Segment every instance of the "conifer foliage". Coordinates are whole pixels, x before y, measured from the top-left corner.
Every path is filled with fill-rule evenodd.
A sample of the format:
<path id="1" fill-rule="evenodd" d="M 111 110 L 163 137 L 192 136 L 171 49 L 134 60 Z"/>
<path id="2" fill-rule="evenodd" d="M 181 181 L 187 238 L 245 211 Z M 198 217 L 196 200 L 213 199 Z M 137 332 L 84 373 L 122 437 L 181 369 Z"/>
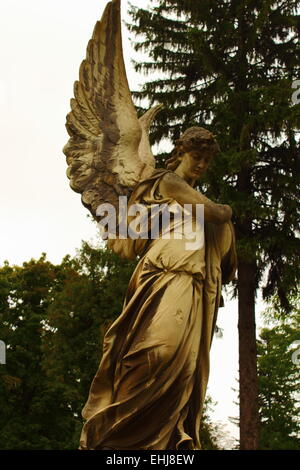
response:
<path id="1" fill-rule="evenodd" d="M 152 137 L 154 143 L 166 137 L 174 141 L 188 126 L 199 125 L 211 129 L 217 137 L 222 151 L 200 189 L 210 188 L 207 193 L 214 200 L 232 205 L 238 242 L 239 260 L 237 290 L 239 301 L 240 405 L 240 449 L 255 449 L 258 445 L 258 399 L 255 318 L 255 301 L 257 289 L 261 287 L 265 300 L 276 293 L 285 311 L 289 310 L 288 294 L 294 291 L 299 277 L 299 239 L 296 234 L 299 223 L 299 146 L 300 106 L 293 86 L 300 77 L 300 63 L 299 44 L 300 20 L 297 1 L 247 0 L 151 0 L 149 10 L 131 6 L 132 23 L 128 26 L 136 36 L 135 49 L 147 53 L 147 59 L 136 64 L 136 69 L 149 74 L 141 91 L 134 93 L 137 98 L 147 98 L 152 103 L 164 103 L 164 109 L 157 118 Z"/>

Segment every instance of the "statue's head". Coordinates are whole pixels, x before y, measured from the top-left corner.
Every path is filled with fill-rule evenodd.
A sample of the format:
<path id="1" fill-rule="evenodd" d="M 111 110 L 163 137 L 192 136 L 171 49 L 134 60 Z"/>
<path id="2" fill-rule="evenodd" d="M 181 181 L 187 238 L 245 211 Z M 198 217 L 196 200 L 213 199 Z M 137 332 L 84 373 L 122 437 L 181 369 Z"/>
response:
<path id="1" fill-rule="evenodd" d="M 191 127 L 185 131 L 179 139 L 175 141 L 175 147 L 171 153 L 171 157 L 167 159 L 165 165 L 167 169 L 174 171 L 176 170 L 182 160 L 183 156 L 187 153 L 192 152 L 197 152 L 201 156 L 202 153 L 206 155 L 208 154 L 213 157 L 220 152 L 220 148 L 216 140 L 214 135 L 209 131 L 201 127 Z"/>

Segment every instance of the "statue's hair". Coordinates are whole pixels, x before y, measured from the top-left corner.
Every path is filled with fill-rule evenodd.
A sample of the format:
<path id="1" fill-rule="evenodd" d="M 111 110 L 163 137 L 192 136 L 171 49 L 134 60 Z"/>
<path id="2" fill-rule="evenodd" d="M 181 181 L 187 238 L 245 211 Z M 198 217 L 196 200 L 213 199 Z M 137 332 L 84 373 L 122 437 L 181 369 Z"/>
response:
<path id="1" fill-rule="evenodd" d="M 180 163 L 179 157 L 183 154 L 190 151 L 196 150 L 200 152 L 205 149 L 210 149 L 213 156 L 214 156 L 220 152 L 220 148 L 216 140 L 214 135 L 209 131 L 201 127 L 191 127 L 184 132 L 180 138 L 175 141 L 175 146 L 171 153 L 171 157 L 166 160 L 165 164 L 166 168 L 173 171 L 177 168 Z"/>

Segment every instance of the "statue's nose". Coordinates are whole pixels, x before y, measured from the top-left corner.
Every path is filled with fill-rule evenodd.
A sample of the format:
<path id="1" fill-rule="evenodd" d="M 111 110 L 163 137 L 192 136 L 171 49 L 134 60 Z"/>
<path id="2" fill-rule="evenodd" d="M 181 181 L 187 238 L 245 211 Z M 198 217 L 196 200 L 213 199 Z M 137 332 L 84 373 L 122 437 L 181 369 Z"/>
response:
<path id="1" fill-rule="evenodd" d="M 206 165 L 205 164 L 204 162 L 200 162 L 197 167 L 200 169 L 204 169 Z"/>

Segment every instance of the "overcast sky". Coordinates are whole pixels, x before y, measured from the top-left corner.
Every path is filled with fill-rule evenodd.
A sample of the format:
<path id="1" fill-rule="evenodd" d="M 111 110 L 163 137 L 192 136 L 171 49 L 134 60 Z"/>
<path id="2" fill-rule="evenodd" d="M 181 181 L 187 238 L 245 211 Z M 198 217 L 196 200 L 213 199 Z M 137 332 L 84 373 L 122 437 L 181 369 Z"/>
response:
<path id="1" fill-rule="evenodd" d="M 87 217 L 88 211 L 82 206 L 79 195 L 70 189 L 65 173 L 66 163 L 62 149 L 68 139 L 64 120 L 69 110 L 69 102 L 73 94 L 73 83 L 78 77 L 79 66 L 85 55 L 86 47 L 94 26 L 107 2 L 99 0 L 43 0 L 34 0 L 1 2 L 0 19 L 1 59 L 0 90 L 1 120 L 1 202 L 0 263 L 7 259 L 11 263 L 20 263 L 31 257 L 39 257 L 44 250 L 52 262 L 59 262 L 66 253 L 74 253 L 83 239 L 87 240 L 96 235 L 96 228 Z M 125 41 L 127 58 L 129 43 Z M 123 9 L 128 5 L 123 0 Z M 132 84 L 132 73 L 128 73 Z"/>
<path id="2" fill-rule="evenodd" d="M 31 258 L 39 258 L 42 252 L 46 252 L 49 260 L 58 264 L 66 253 L 74 254 L 81 244 L 81 240 L 97 239 L 97 229 L 87 216 L 88 212 L 81 204 L 79 195 L 71 190 L 65 173 L 66 169 L 65 157 L 61 150 L 69 138 L 65 129 L 65 118 L 69 110 L 69 102 L 73 94 L 73 83 L 78 77 L 79 66 L 85 55 L 87 43 L 91 36 L 94 25 L 99 18 L 107 2 L 103 0 L 9 0 L 0 4 L 0 35 L 1 53 L 0 96 L 1 167 L 0 204 L 1 227 L 0 236 L 0 264 L 7 260 L 12 264 L 19 264 Z M 239 408 L 232 402 L 237 399 L 231 388 L 237 388 L 238 366 L 237 303 L 233 301 L 226 304 L 225 308 L 220 309 L 218 325 L 224 330 L 224 338 L 214 338 L 209 392 L 218 403 L 215 418 L 228 423 L 228 416 L 237 416 Z M 123 36 L 126 65 L 131 89 L 136 89 L 144 78 L 135 74 L 130 63 L 133 52 L 128 39 L 130 33 L 126 32 Z M 132 3 L 144 7 L 148 4 L 148 0 L 132 0 Z M 128 2 L 123 0 L 122 11 L 125 18 Z M 229 424 L 231 433 L 238 437 L 237 428 Z"/>

